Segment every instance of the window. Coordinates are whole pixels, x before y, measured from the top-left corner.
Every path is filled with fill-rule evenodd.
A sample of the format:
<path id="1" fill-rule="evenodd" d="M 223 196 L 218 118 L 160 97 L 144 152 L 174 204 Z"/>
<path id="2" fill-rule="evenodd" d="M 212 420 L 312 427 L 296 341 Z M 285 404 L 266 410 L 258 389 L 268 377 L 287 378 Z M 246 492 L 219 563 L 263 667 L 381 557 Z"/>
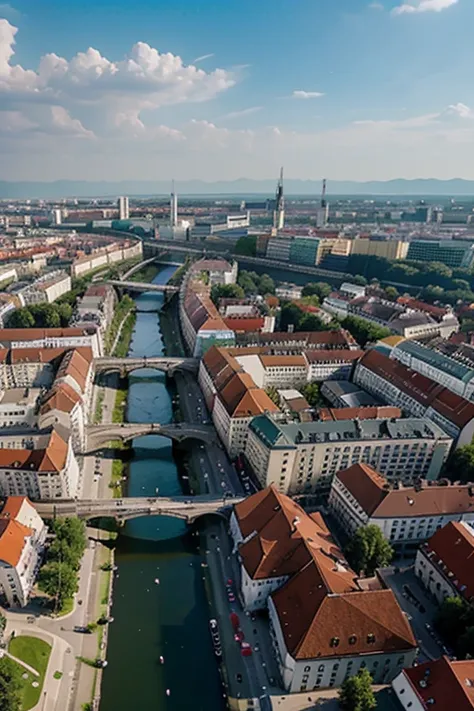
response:
<path id="1" fill-rule="evenodd" d="M 324 664 L 323 664 L 318 667 L 318 672 L 324 672 Z"/>
<path id="2" fill-rule="evenodd" d="M 309 666 L 305 666 L 304 668 L 304 672 L 307 673 L 311 671 L 311 667 Z"/>
<path id="3" fill-rule="evenodd" d="M 336 647 L 339 645 L 340 639 L 337 637 L 332 637 L 330 641 L 330 647 Z"/>
<path id="4" fill-rule="evenodd" d="M 374 644 L 375 642 L 375 635 L 371 633 L 367 635 L 367 643 L 370 644 Z"/>
<path id="5" fill-rule="evenodd" d="M 350 645 L 354 645 L 355 644 L 357 640 L 357 636 L 355 635 L 351 635 L 348 640 Z"/>

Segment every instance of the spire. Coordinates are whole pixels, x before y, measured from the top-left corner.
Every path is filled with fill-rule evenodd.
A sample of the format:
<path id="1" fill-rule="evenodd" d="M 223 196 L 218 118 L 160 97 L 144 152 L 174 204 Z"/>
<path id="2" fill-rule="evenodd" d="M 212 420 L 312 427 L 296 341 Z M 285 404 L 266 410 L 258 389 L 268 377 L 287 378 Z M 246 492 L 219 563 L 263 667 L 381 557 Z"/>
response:
<path id="1" fill-rule="evenodd" d="M 175 191 L 175 182 L 173 178 L 172 183 L 172 189 L 170 203 L 170 225 L 172 228 L 177 227 L 178 221 L 178 200 L 177 195 Z"/>
<path id="2" fill-rule="evenodd" d="M 275 207 L 273 219 L 273 229 L 282 229 L 284 225 L 284 204 L 283 181 L 283 165 L 280 171 L 280 176 L 277 185 L 276 193 L 275 198 Z"/>

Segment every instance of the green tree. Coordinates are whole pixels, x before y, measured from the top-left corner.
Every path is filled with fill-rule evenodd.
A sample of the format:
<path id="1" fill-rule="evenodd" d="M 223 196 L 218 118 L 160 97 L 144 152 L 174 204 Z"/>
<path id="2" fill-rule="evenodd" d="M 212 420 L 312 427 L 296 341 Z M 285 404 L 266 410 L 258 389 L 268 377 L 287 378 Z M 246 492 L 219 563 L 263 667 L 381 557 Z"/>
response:
<path id="1" fill-rule="evenodd" d="M 466 629 L 466 606 L 464 601 L 458 595 L 445 598 L 438 609 L 434 620 L 436 628 L 440 634 L 448 643 L 452 644 L 457 641 Z"/>
<path id="2" fill-rule="evenodd" d="M 71 551 L 79 561 L 82 557 L 86 546 L 86 535 L 84 522 L 77 518 L 56 518 L 53 523 L 52 529 L 56 536 L 56 540 L 64 541 Z"/>
<path id="3" fill-rule="evenodd" d="M 56 305 L 57 311 L 59 315 L 61 323 L 61 326 L 65 327 L 69 324 L 70 318 L 71 320 L 73 310 L 72 306 L 68 303 L 62 303 Z"/>
<path id="4" fill-rule="evenodd" d="M 301 388 L 301 391 L 307 401 L 311 407 L 316 407 L 323 406 L 324 402 L 320 393 L 320 387 L 317 382 L 313 382 L 307 384 Z"/>
<path id="5" fill-rule="evenodd" d="M 321 303 L 333 290 L 331 285 L 325 282 L 319 282 L 313 283 L 311 282 L 306 284 L 303 288 L 302 292 L 302 296 L 309 296 L 316 295 Z"/>
<path id="6" fill-rule="evenodd" d="M 466 628 L 465 632 L 460 636 L 459 641 L 456 647 L 459 656 L 464 659 L 468 658 L 470 659 L 474 658 L 474 626 L 469 626 L 471 627 Z"/>
<path id="7" fill-rule="evenodd" d="M 237 254 L 247 256 L 256 256 L 257 236 L 255 235 L 249 235 L 240 237 L 235 246 L 234 252 Z"/>
<path id="8" fill-rule="evenodd" d="M 244 291 L 246 295 L 252 295 L 258 293 L 258 283 L 255 282 L 248 271 L 243 270 L 239 275 L 238 280 L 239 285 Z"/>
<path id="9" fill-rule="evenodd" d="M 463 319 L 460 331 L 464 333 L 469 333 L 473 331 L 474 331 L 474 320 L 470 319 Z"/>
<path id="10" fill-rule="evenodd" d="M 298 330 L 298 328 L 303 316 L 303 312 L 301 310 L 296 304 L 291 303 L 287 303 L 282 306 L 280 317 L 280 329 L 284 331 L 288 330 L 288 327 L 292 325 L 294 328 L 294 330 Z"/>
<path id="11" fill-rule="evenodd" d="M 344 711 L 370 711 L 376 708 L 377 704 L 371 686 L 372 682 L 372 678 L 367 669 L 360 669 L 357 675 L 345 679 L 342 684 L 339 693 L 339 702 L 340 708 Z"/>
<path id="12" fill-rule="evenodd" d="M 275 282 L 268 274 L 264 274 L 260 277 L 258 286 L 259 294 L 263 295 L 270 294 L 275 294 Z"/>
<path id="13" fill-rule="evenodd" d="M 308 331 L 308 332 L 321 331 L 329 330 L 329 326 L 325 325 L 323 321 L 315 314 L 307 314 L 303 312 L 303 313 L 298 325 L 298 330 L 303 332 Z"/>
<path id="14" fill-rule="evenodd" d="M 352 277 L 352 282 L 357 285 L 363 286 L 367 285 L 367 278 L 362 275 L 356 274 L 356 275 Z"/>
<path id="15" fill-rule="evenodd" d="M 272 402 L 278 406 L 280 402 L 280 398 L 277 389 L 273 386 L 269 386 L 271 387 L 266 388 L 265 392 L 272 401 Z"/>
<path id="16" fill-rule="evenodd" d="M 55 599 L 55 610 L 60 609 L 66 599 L 71 598 L 78 588 L 76 571 L 69 564 L 62 562 L 53 561 L 43 566 L 40 570 L 38 578 L 38 585 L 41 590 L 51 597 Z"/>
<path id="17" fill-rule="evenodd" d="M 349 562 L 354 570 L 358 573 L 362 571 L 365 576 L 370 577 L 374 575 L 376 568 L 388 566 L 393 556 L 393 550 L 389 543 L 385 539 L 381 530 L 376 524 L 371 524 L 366 526 L 359 528 L 347 546 L 345 552 Z"/>
<path id="18" fill-rule="evenodd" d="M 459 481 L 462 483 L 467 483 L 474 482 L 474 444 L 470 444 L 459 447 L 452 453 L 445 467 L 445 475 L 453 482 Z"/>
<path id="19" fill-rule="evenodd" d="M 236 284 L 229 284 L 227 285 L 214 285 L 211 290 L 211 298 L 214 304 L 218 306 L 220 299 L 225 298 L 244 298 L 245 294 L 243 288 Z"/>
<path id="20" fill-rule="evenodd" d="M 7 326 L 10 328 L 33 328 L 35 324 L 35 320 L 28 307 L 24 307 L 14 311 L 7 316 Z"/>
<path id="21" fill-rule="evenodd" d="M 58 328 L 61 324 L 60 317 L 56 306 L 52 304 L 44 303 L 32 305 L 30 308 L 32 314 L 35 320 L 35 326 L 41 328 Z"/>
<path id="22" fill-rule="evenodd" d="M 0 660 L 0 711 L 20 711 L 22 707 L 22 677 L 21 679 L 22 670 L 20 666 L 9 658 L 4 656 Z"/>
<path id="23" fill-rule="evenodd" d="M 64 539 L 56 538 L 51 544 L 48 550 L 48 562 L 65 562 L 77 571 L 80 566 L 80 557 L 78 557 L 77 552 L 69 546 L 68 542 Z"/>
<path id="24" fill-rule="evenodd" d="M 377 341 L 377 340 L 388 337 L 391 333 L 390 329 L 368 322 L 361 318 L 353 316 L 349 316 L 342 320 L 342 327 L 349 331 L 358 343 L 363 347 L 369 342 Z"/>
<path id="25" fill-rule="evenodd" d="M 391 286 L 387 286 L 385 289 L 385 294 L 388 299 L 394 301 L 396 300 L 399 294 L 397 289 L 395 287 Z"/>

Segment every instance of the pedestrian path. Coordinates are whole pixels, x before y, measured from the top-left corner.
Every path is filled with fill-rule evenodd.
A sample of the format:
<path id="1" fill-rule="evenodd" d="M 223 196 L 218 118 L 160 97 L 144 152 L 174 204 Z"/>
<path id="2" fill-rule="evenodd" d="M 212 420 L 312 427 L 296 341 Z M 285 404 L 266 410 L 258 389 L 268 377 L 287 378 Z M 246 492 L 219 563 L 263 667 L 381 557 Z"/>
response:
<path id="1" fill-rule="evenodd" d="M 5 650 L 3 650 L 3 654 L 11 659 L 23 667 L 31 673 L 36 676 L 39 677 L 39 672 L 22 660 L 12 655 L 12 654 Z"/>

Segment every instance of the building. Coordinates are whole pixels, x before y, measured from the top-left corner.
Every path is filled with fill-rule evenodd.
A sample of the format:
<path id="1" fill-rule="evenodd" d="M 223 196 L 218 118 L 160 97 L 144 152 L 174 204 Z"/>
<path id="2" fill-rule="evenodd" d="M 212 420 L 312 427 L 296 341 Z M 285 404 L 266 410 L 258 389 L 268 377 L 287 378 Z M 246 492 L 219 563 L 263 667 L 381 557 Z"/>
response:
<path id="1" fill-rule="evenodd" d="M 378 406 L 381 402 L 362 389 L 354 383 L 345 381 L 325 381 L 321 387 L 321 395 L 333 405 L 337 408 L 359 408 Z"/>
<path id="2" fill-rule="evenodd" d="M 129 198 L 124 196 L 118 198 L 119 220 L 129 220 Z"/>
<path id="3" fill-rule="evenodd" d="M 329 500 L 329 505 L 331 510 L 349 536 L 362 526 L 374 524 L 380 528 L 384 536 L 398 552 L 414 553 L 421 542 L 429 538 L 439 529 L 451 521 L 459 521 L 474 522 L 474 487 L 467 485 L 429 485 L 425 482 L 421 482 L 415 486 L 405 486 L 395 482 L 390 483 L 368 464 L 357 464 L 338 472 L 333 479 Z"/>
<path id="4" fill-rule="evenodd" d="M 320 382 L 330 380 L 349 380 L 352 374 L 353 369 L 358 360 L 363 356 L 364 352 L 360 350 L 326 350 L 319 349 L 317 350 L 304 351 L 304 356 L 307 363 L 307 378 L 308 382 Z"/>
<path id="5" fill-rule="evenodd" d="M 410 260 L 428 262 L 440 262 L 451 268 L 463 268 L 470 269 L 474 256 L 474 246 L 472 242 L 467 241 L 443 239 L 444 240 L 412 240 L 409 244 L 407 259 Z"/>
<path id="6" fill-rule="evenodd" d="M 402 413 L 400 408 L 388 406 L 367 406 L 363 407 L 349 407 L 327 408 L 318 408 L 317 415 L 317 419 L 321 421 L 330 421 L 376 419 L 385 419 L 402 418 Z"/>
<path id="7" fill-rule="evenodd" d="M 295 389 L 278 389 L 279 402 L 281 409 L 287 416 L 299 419 L 301 421 L 313 421 L 313 409 L 302 394 L 302 393 Z"/>
<path id="8" fill-rule="evenodd" d="M 102 355 L 100 338 L 96 327 L 92 325 L 87 327 L 73 328 L 58 328 L 0 329 L 0 348 L 7 349 L 59 349 L 83 347 L 91 347 L 94 358 Z"/>
<path id="9" fill-rule="evenodd" d="M 411 369 L 426 376 L 445 387 L 452 392 L 468 400 L 474 400 L 474 363 L 456 360 L 448 355 L 415 341 L 407 340 L 402 340 L 391 349 L 390 357 L 402 363 Z"/>
<path id="10" fill-rule="evenodd" d="M 249 426 L 249 431 L 245 452 L 248 461 L 262 486 L 273 484 L 282 492 L 293 494 L 329 493 L 331 482 L 336 472 L 357 463 L 367 463 L 374 467 L 391 481 L 402 479 L 404 483 L 411 484 L 420 477 L 436 480 L 447 457 L 453 440 L 439 427 L 426 418 L 416 418 L 392 420 L 352 420 L 281 424 L 268 415 L 262 415 L 253 419 Z"/>
<path id="11" fill-rule="evenodd" d="M 425 711 L 430 708 L 439 709 L 455 709 L 455 711 L 474 711 L 474 660 L 451 661 L 448 657 L 444 656 L 439 659 L 422 663 L 409 669 L 404 669 L 392 682 L 392 689 L 403 711 Z"/>
<path id="12" fill-rule="evenodd" d="M 50 435 L 46 436 L 44 446 L 37 449 L 0 449 L 0 496 L 27 496 L 33 500 L 61 498 L 72 499 L 77 495 L 79 479 L 79 468 L 70 441 L 66 441 L 54 430 Z"/>
<path id="13" fill-rule="evenodd" d="M 441 604 L 446 597 L 459 596 L 470 604 L 474 604 L 474 528 L 465 521 L 452 521 L 437 531 L 418 551 L 415 563 L 415 572 L 420 582 L 433 597 Z"/>
<path id="14" fill-rule="evenodd" d="M 361 668 L 368 668 L 376 683 L 386 683 L 399 674 L 403 667 L 412 664 L 416 654 L 416 641 L 408 623 L 391 590 L 384 589 L 378 579 L 373 579 L 367 587 L 350 568 L 342 553 L 333 540 L 323 518 L 319 513 L 308 515 L 291 499 L 281 494 L 273 487 L 268 487 L 235 506 L 231 518 L 230 529 L 241 566 L 241 596 L 246 610 L 261 609 L 268 606 L 272 644 L 287 692 L 301 692 L 340 686 L 345 678 L 356 674 Z"/>
<path id="15" fill-rule="evenodd" d="M 382 401 L 398 407 L 413 416 L 429 418 L 455 439 L 457 447 L 471 443 L 474 435 L 474 403 L 463 398 L 425 376 L 418 373 L 399 362 L 388 357 L 375 348 L 366 352 L 355 368 L 354 375 L 354 382 Z"/>
<path id="16" fill-rule="evenodd" d="M 288 300 L 301 299 L 303 287 L 298 286 L 294 284 L 288 283 L 283 283 L 276 287 L 275 291 L 275 295 L 279 298 L 284 300 Z"/>
<path id="17" fill-rule="evenodd" d="M 38 399 L 41 391 L 36 388 L 14 388 L 0 391 L 0 428 L 7 428 L 18 427 L 31 428 L 37 426 Z"/>
<path id="18" fill-rule="evenodd" d="M 304 332 L 277 332 L 256 334 L 258 333 L 249 334 L 246 342 L 241 344 L 250 347 L 267 347 L 272 349 L 272 353 L 284 355 L 299 354 L 304 350 L 343 350 L 347 349 L 352 350 L 359 350 L 359 347 L 352 335 L 346 330 L 342 328 L 324 331 Z"/>
<path id="19" fill-rule="evenodd" d="M 5 503 L 0 513 L 0 593 L 10 606 L 19 606 L 23 607 L 27 604 L 30 593 L 35 581 L 42 559 L 47 531 L 46 526 L 29 500 L 23 496 L 12 496 L 7 498 Z"/>
<path id="20" fill-rule="evenodd" d="M 38 278 L 32 283 L 18 291 L 17 293 L 23 300 L 25 305 L 29 305 L 43 303 L 52 303 L 57 299 L 71 290 L 71 277 L 63 270 L 57 270 Z"/>
<path id="21" fill-rule="evenodd" d="M 367 238 L 358 238 L 351 241 L 351 255 L 364 255 L 370 257 L 377 257 L 389 260 L 407 259 L 409 242 L 397 239 L 374 239 L 369 237 Z"/>

